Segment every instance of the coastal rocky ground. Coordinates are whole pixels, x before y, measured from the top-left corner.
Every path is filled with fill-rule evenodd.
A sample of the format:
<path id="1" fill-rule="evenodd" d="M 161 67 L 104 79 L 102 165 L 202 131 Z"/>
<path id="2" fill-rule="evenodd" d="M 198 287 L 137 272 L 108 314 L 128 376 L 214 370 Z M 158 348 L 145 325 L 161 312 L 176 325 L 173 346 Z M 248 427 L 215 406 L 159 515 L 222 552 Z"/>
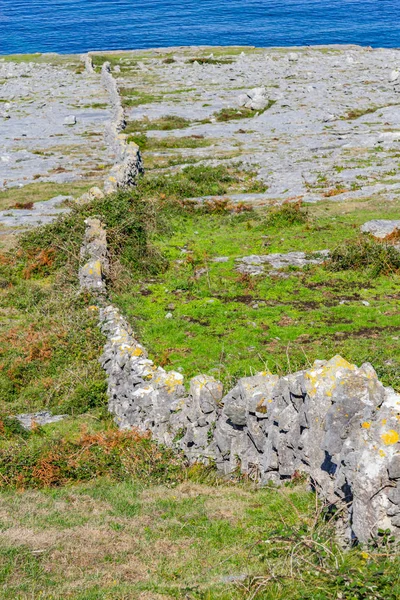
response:
<path id="1" fill-rule="evenodd" d="M 373 195 L 388 201 L 396 198 L 400 188 L 398 173 L 400 102 L 399 53 L 395 50 L 373 50 L 369 48 L 332 46 L 294 49 L 214 48 L 192 48 L 91 54 L 96 70 L 89 74 L 79 57 L 62 57 L 54 55 L 0 58 L 0 113 L 2 136 L 0 171 L 1 197 L 7 198 L 7 190 L 30 183 L 67 183 L 89 179 L 98 182 L 115 158 L 115 149 L 103 137 L 105 124 L 110 118 L 109 96 L 101 83 L 100 68 L 106 58 L 111 60 L 113 74 L 121 91 L 129 133 L 145 132 L 153 144 L 170 137 L 199 139 L 197 147 L 149 148 L 146 166 L 161 172 L 172 171 L 184 164 L 214 164 L 239 163 L 255 171 L 266 187 L 263 193 L 235 194 L 232 200 L 261 204 L 295 198 L 310 202 L 328 198 L 344 201 Z M 159 123 L 167 116 L 178 117 L 175 123 Z"/>
<path id="2" fill-rule="evenodd" d="M 92 188 L 92 197 L 102 197 L 103 192 L 92 185 L 95 179 L 114 189 L 131 184 L 142 169 L 139 145 L 149 172 L 167 177 L 188 165 L 233 165 L 256 176 L 258 191 L 236 190 L 229 194 L 229 202 L 257 208 L 289 201 L 314 203 L 327 200 L 344 203 L 374 197 L 377 206 L 392 207 L 399 198 L 398 164 L 400 133 L 398 51 L 332 47 L 280 50 L 194 48 L 99 54 L 95 53 L 83 60 L 67 62 L 54 58 L 17 62 L 11 58 L 0 63 L 4 79 L 2 117 L 7 139 L 3 156 L 3 199 L 6 204 L 17 188 L 22 195 L 24 185 L 85 183 Z M 191 380 L 189 393 L 184 388 L 182 374 L 155 366 L 117 309 L 106 303 L 107 233 L 98 219 L 89 219 L 81 255 L 80 283 L 86 292 L 94 291 L 107 344 L 101 361 L 108 376 L 109 407 L 119 425 L 152 432 L 157 441 L 179 447 L 190 460 L 213 460 L 225 475 L 240 470 L 263 483 L 285 481 L 304 469 L 323 498 L 343 511 L 347 539 L 366 541 L 381 528 L 400 529 L 398 446 L 399 396 L 391 387 L 383 387 L 372 366 L 366 363 L 359 368 L 338 356 L 285 377 L 265 373 L 242 379 L 224 395 L 221 382 L 202 374 Z M 23 202 L 9 203 L 0 215 L 4 231 L 52 220 L 71 198 L 57 195 L 46 201 L 29 203 L 29 193 Z M 262 275 L 265 263 L 274 269 L 320 265 L 330 253 L 322 247 L 316 255 L 298 251 L 236 257 L 237 270 L 244 276 Z M 194 198 L 200 204 L 210 200 L 209 195 Z M 52 141 L 62 136 L 63 149 Z M 28 414 L 21 416 L 22 422 L 33 422 Z"/>
<path id="3" fill-rule="evenodd" d="M 128 101 L 128 121 L 151 120 L 146 127 L 151 137 L 199 135 L 213 141 L 211 147 L 181 152 L 185 159 L 211 161 L 229 159 L 242 162 L 250 168 L 254 168 L 268 188 L 261 200 L 282 200 L 295 197 L 310 201 L 331 197 L 342 200 L 378 194 L 390 200 L 399 192 L 398 169 L 400 105 L 399 53 L 395 50 L 376 50 L 354 47 L 304 48 L 294 51 L 278 49 L 264 50 L 238 50 L 233 56 L 231 51 L 197 49 L 172 51 L 165 60 L 165 52 L 153 52 L 138 57 L 137 53 L 116 54 L 114 74 Z M 218 112 L 225 109 L 243 111 L 243 96 L 260 87 L 265 100 L 251 118 L 224 120 Z M 151 121 L 166 115 L 174 115 L 188 120 L 188 126 L 174 131 L 152 131 Z M 179 152 L 157 152 L 157 158 L 176 159 Z M 137 101 L 143 97 L 139 106 L 129 106 L 129 98 Z M 207 54 L 208 60 L 196 60 L 196 56 Z"/>

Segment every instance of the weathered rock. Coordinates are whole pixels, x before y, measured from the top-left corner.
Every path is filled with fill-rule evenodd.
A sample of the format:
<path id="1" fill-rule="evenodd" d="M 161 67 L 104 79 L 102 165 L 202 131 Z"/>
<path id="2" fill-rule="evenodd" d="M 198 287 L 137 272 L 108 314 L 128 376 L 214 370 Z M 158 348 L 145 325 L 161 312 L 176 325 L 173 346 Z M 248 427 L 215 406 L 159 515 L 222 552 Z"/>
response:
<path id="1" fill-rule="evenodd" d="M 97 219 L 88 219 L 84 222 L 87 224 L 84 240 L 81 250 L 81 260 L 86 262 L 79 268 L 79 278 L 81 289 L 94 290 L 98 292 L 105 292 L 105 283 L 104 278 L 109 267 L 107 253 L 107 247 L 106 234 L 101 222 Z"/>
<path id="2" fill-rule="evenodd" d="M 400 220 L 389 220 L 379 219 L 377 220 L 372 220 L 365 223 L 361 226 L 361 231 L 364 233 L 370 233 L 375 237 L 379 239 L 384 239 L 392 234 L 397 230 L 400 230 Z"/>
<path id="3" fill-rule="evenodd" d="M 307 254 L 303 252 L 290 252 L 286 254 L 282 254 L 278 253 L 265 255 L 252 255 L 236 259 L 237 266 L 236 270 L 242 273 L 246 273 L 252 275 L 258 275 L 263 273 L 266 265 L 272 267 L 271 273 L 276 274 L 281 269 L 290 266 L 295 266 L 301 268 L 310 264 L 322 264 L 329 254 L 329 250 L 322 250 L 320 251 Z"/>
<path id="4" fill-rule="evenodd" d="M 255 88 L 243 94 L 238 97 L 238 105 L 247 108 L 257 111 L 258 110 L 263 110 L 268 104 L 269 100 L 267 96 L 266 90 L 263 86 L 259 88 Z"/>
<path id="5" fill-rule="evenodd" d="M 70 115 L 65 117 L 63 122 L 65 126 L 66 125 L 70 125 L 68 126 L 75 125 L 77 122 L 77 120 L 75 115 Z"/>
<path id="6" fill-rule="evenodd" d="M 37 426 L 43 426 L 57 422 L 67 418 L 68 415 L 54 415 L 49 411 L 41 411 L 34 413 L 28 413 L 16 415 L 14 418 L 19 421 L 23 428 L 29 430 Z"/>

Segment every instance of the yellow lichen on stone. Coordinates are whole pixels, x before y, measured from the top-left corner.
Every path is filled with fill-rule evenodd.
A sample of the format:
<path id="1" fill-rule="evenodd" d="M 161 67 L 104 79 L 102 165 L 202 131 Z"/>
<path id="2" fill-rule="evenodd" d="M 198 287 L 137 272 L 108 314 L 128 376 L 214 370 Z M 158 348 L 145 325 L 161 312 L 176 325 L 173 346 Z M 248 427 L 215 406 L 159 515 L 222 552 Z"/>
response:
<path id="1" fill-rule="evenodd" d="M 361 428 L 368 429 L 371 427 L 371 423 L 370 423 L 366 421 L 364 422 L 363 422 L 361 426 L 363 427 Z"/>
<path id="2" fill-rule="evenodd" d="M 337 383 L 337 370 L 341 368 L 354 371 L 357 368 L 337 354 L 328 363 L 321 367 L 314 366 L 314 367 L 305 373 L 305 378 L 309 381 L 311 385 L 308 393 L 311 397 L 316 395 L 319 384 L 328 378 L 331 380 L 330 388 L 324 389 L 324 393 L 331 397 Z M 343 380 L 338 383 L 344 384 Z"/>
<path id="3" fill-rule="evenodd" d="M 178 375 L 174 373 L 169 373 L 164 382 L 166 387 L 167 387 L 168 393 L 172 393 L 175 391 L 176 387 L 182 383 L 183 377 Z"/>
<path id="4" fill-rule="evenodd" d="M 116 182 L 116 178 L 114 176 L 110 176 L 109 178 L 109 182 L 110 181 L 115 183 Z"/>
<path id="5" fill-rule="evenodd" d="M 385 452 L 381 449 L 379 450 L 379 454 L 381 457 L 385 457 L 386 456 Z"/>
<path id="6" fill-rule="evenodd" d="M 132 351 L 132 356 L 141 356 L 143 354 L 143 350 L 141 348 L 137 347 Z"/>
<path id="7" fill-rule="evenodd" d="M 101 266 L 101 262 L 98 260 L 93 263 L 93 270 L 96 275 L 101 276 L 102 269 Z"/>
<path id="8" fill-rule="evenodd" d="M 381 435 L 381 438 L 385 445 L 393 445 L 399 442 L 400 437 L 398 433 L 394 430 L 389 430 L 389 431 Z"/>

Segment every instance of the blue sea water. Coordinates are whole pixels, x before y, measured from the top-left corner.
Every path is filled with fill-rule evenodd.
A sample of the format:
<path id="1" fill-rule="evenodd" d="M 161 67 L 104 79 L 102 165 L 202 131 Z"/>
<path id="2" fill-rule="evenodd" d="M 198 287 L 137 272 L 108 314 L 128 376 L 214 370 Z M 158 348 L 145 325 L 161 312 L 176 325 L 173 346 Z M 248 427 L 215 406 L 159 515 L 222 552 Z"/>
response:
<path id="1" fill-rule="evenodd" d="M 400 47 L 400 0 L 131 0 L 0 0 L 0 54 L 44 52 L 76 53 L 99 49 L 131 49 L 187 45 L 233 45 L 280 46 L 349 43 L 379 47 Z"/>

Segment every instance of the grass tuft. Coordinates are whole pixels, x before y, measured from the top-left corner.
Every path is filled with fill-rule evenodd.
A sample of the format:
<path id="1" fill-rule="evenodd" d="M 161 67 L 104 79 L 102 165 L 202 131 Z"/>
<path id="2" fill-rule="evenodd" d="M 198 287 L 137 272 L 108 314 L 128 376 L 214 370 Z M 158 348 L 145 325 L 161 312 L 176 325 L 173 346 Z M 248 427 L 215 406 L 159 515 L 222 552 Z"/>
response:
<path id="1" fill-rule="evenodd" d="M 283 204 L 280 207 L 272 209 L 267 215 L 265 221 L 266 227 L 283 227 L 295 225 L 300 225 L 309 222 L 309 215 L 307 210 L 301 202 L 292 203 L 288 202 Z"/>
<path id="2" fill-rule="evenodd" d="M 128 122 L 124 132 L 128 134 L 151 130 L 162 130 L 166 131 L 168 130 L 183 129 L 188 127 L 191 125 L 191 121 L 185 118 L 174 115 L 168 115 L 152 120 L 146 117 L 141 120 L 137 120 Z"/>
<path id="3" fill-rule="evenodd" d="M 268 103 L 264 109 L 255 110 L 248 108 L 243 107 L 239 108 L 224 108 L 217 112 L 213 114 L 214 118 L 219 122 L 225 122 L 233 120 L 237 120 L 241 119 L 252 118 L 259 115 L 263 113 L 272 107 L 277 101 L 269 100 Z M 209 123 L 209 120 L 204 121 Z"/>

